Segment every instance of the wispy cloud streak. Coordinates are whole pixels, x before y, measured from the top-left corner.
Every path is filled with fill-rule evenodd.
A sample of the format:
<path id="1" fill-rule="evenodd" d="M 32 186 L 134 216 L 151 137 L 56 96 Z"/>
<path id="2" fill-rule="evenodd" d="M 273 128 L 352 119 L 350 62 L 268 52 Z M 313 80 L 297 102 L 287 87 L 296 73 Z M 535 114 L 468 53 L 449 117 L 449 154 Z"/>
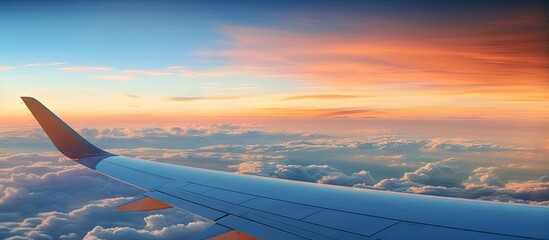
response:
<path id="1" fill-rule="evenodd" d="M 241 97 L 169 97 L 165 99 L 169 101 L 180 102 L 198 101 L 209 100 L 228 100 L 237 99 Z"/>
<path id="2" fill-rule="evenodd" d="M 133 78 L 132 76 L 118 75 L 95 75 L 90 77 L 93 77 L 91 78 L 105 79 L 122 80 L 132 80 Z"/>
<path id="3" fill-rule="evenodd" d="M 298 100 L 309 99 L 328 100 L 347 99 L 354 98 L 358 98 L 362 96 L 354 95 L 349 95 L 329 94 L 313 94 L 311 95 L 299 95 L 291 96 L 284 99 L 287 100 Z"/>
<path id="4" fill-rule="evenodd" d="M 255 110 L 264 115 L 275 117 L 278 116 L 305 117 L 347 117 L 368 118 L 372 118 L 377 117 L 381 114 L 383 114 L 383 111 L 371 109 L 359 108 L 259 108 Z"/>
<path id="5" fill-rule="evenodd" d="M 73 66 L 71 67 L 67 67 L 59 68 L 57 69 L 68 71 L 109 71 L 113 69 L 110 67 L 100 67 L 82 66 Z"/>
<path id="6" fill-rule="evenodd" d="M 63 62 L 50 62 L 48 63 L 33 63 L 22 65 L 24 67 L 31 67 L 48 66 L 54 66 L 66 64 Z"/>
<path id="7" fill-rule="evenodd" d="M 144 70 L 136 69 L 131 69 L 129 70 L 123 70 L 124 74 L 125 73 L 142 74 L 145 75 L 160 76 L 172 75 L 175 73 L 164 71 Z"/>

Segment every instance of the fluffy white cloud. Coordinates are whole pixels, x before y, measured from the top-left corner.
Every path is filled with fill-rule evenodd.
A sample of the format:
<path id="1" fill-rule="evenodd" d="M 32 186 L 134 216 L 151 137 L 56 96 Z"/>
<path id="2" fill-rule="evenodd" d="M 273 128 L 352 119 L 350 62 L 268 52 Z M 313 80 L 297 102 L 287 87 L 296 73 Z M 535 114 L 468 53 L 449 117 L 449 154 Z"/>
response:
<path id="1" fill-rule="evenodd" d="M 413 172 L 405 172 L 401 180 L 405 181 L 409 181 L 426 185 L 441 186 L 456 186 L 460 184 L 462 180 L 459 177 L 459 169 L 456 167 L 446 163 L 452 160 L 450 159 L 444 161 L 429 163 Z"/>
<path id="2" fill-rule="evenodd" d="M 473 175 L 469 176 L 468 180 L 464 183 L 465 187 L 472 188 L 472 187 L 481 186 L 494 186 L 501 187 L 505 185 L 505 184 L 494 172 L 497 168 L 492 166 L 490 167 L 480 167 L 473 170 Z"/>
<path id="3" fill-rule="evenodd" d="M 0 230 L 0 236 L 7 237 L 7 239 L 16 239 L 23 238 L 34 239 L 38 237 L 46 239 L 82 239 L 124 239 L 149 239 L 153 237 L 160 239 L 181 239 L 197 233 L 211 225 L 211 223 L 203 220 L 184 212 L 175 210 L 164 210 L 162 214 L 155 214 L 147 216 L 146 213 L 120 213 L 114 211 L 114 207 L 127 201 L 132 198 L 111 198 L 92 201 L 77 209 L 67 212 L 42 212 L 33 217 L 27 218 L 19 222 L 0 223 L 5 226 L 5 230 Z M 163 214 L 169 214 L 168 217 Z"/>
<path id="4" fill-rule="evenodd" d="M 358 184 L 372 185 L 375 181 L 369 172 L 364 170 L 347 175 L 332 167 L 327 165 L 306 165 L 308 166 L 299 165 L 285 164 L 273 162 L 244 162 L 237 165 L 230 166 L 238 171 L 236 173 L 256 175 L 303 181 L 340 185 L 351 186 Z"/>
<path id="5" fill-rule="evenodd" d="M 335 138 L 303 132 L 275 132 L 261 131 L 249 126 L 221 124 L 198 124 L 187 127 L 139 128 L 83 128 L 78 130 L 84 138 L 92 139 L 96 143 L 117 148 L 153 147 L 172 148 L 191 148 L 215 145 L 248 145 L 267 144 L 259 147 L 267 151 L 279 150 L 290 151 L 348 149 L 379 151 L 391 153 L 422 152 L 492 152 L 533 150 L 464 139 L 427 138 L 391 136 L 360 138 Z M 51 146 L 45 134 L 39 129 L 0 131 L 0 140 L 6 147 L 15 148 L 22 145 L 47 147 Z"/>
<path id="6" fill-rule="evenodd" d="M 511 150 L 510 147 L 494 144 L 481 142 L 477 142 L 469 140 L 457 139 L 446 139 L 436 138 L 431 140 L 424 146 L 424 150 L 429 151 L 437 151 L 460 152 L 474 152 L 497 151 L 502 151 Z"/>
<path id="7" fill-rule="evenodd" d="M 34 154 L 32 155 L 20 155 L 21 159 L 25 161 L 34 160 L 35 162 L 20 166 L 0 168 L 0 211 L 6 214 L 9 213 L 11 219 L 15 216 L 21 217 L 25 217 L 31 214 L 49 209 L 67 210 L 81 205 L 81 199 L 92 200 L 103 198 L 117 196 L 130 196 L 139 194 L 141 191 L 127 186 L 121 183 L 114 181 L 95 173 L 64 158 L 58 162 L 59 155 L 55 156 L 55 161 L 41 161 L 49 156 L 42 157 L 39 155 Z M 12 156 L 11 160 L 18 160 Z"/>
<path id="8" fill-rule="evenodd" d="M 193 235 L 208 228 L 211 224 L 204 222 L 192 222 L 188 224 L 178 224 L 160 228 L 161 229 L 139 229 L 128 227 L 123 227 L 105 228 L 98 226 L 88 232 L 84 239 L 89 240 L 106 239 L 110 239 L 114 240 L 119 239 L 125 240 L 126 239 L 136 239 L 134 240 L 143 239 L 188 239 Z"/>
<path id="9" fill-rule="evenodd" d="M 536 180 L 520 182 L 516 181 L 504 182 L 493 172 L 498 168 L 492 167 L 480 167 L 473 170 L 470 176 L 464 179 L 458 173 L 461 169 L 452 165 L 460 162 L 454 159 L 446 159 L 438 162 L 428 163 L 412 172 L 405 172 L 401 178 L 393 178 L 383 179 L 376 183 L 370 173 L 364 170 L 347 175 L 337 169 L 327 165 L 298 165 L 273 162 L 260 162 L 256 161 L 246 162 L 231 166 L 239 173 L 281 178 L 302 181 L 366 188 L 381 189 L 402 192 L 486 200 L 540 204 L 545 204 L 549 196 L 549 177 L 544 176 Z"/>
<path id="10" fill-rule="evenodd" d="M 429 163 L 413 172 L 406 172 L 402 178 L 398 179 L 396 178 L 384 179 L 375 184 L 372 188 L 403 192 L 452 197 L 498 201 L 537 204 L 547 204 L 549 196 L 549 177 L 543 176 L 536 180 L 524 181 L 513 181 L 505 182 L 495 174 L 496 167 L 479 167 L 473 170 L 468 178 L 463 181 L 459 181 L 459 178 L 454 178 L 444 175 L 448 172 L 450 176 L 454 176 L 459 169 L 455 166 L 447 165 L 456 160 L 445 160 L 439 162 Z M 449 180 L 459 183 L 452 186 L 448 186 L 437 184 L 443 182 L 447 183 Z M 358 185 L 357 187 L 371 188 L 370 186 Z"/>
<path id="11" fill-rule="evenodd" d="M 162 211 L 165 225 L 161 226 L 159 216 L 147 217 L 146 213 L 119 213 L 114 211 L 114 207 L 141 193 L 141 191 L 93 172 L 88 169 L 78 165 L 56 153 L 45 153 L 43 154 L 20 154 L 2 157 L 0 163 L 0 238 L 11 239 L 82 239 L 89 231 L 98 226 L 108 229 L 124 226 L 139 230 L 144 229 L 148 231 L 159 230 L 163 234 L 171 233 L 175 229 L 182 228 L 176 224 L 188 225 L 194 222 L 207 226 L 207 222 L 181 211 L 173 209 Z M 186 235 L 197 232 L 198 228 L 187 228 Z"/>
<path id="12" fill-rule="evenodd" d="M 411 188 L 415 187 L 419 187 L 423 185 L 410 181 L 404 181 L 400 179 L 394 178 L 390 178 L 388 179 L 384 179 L 380 181 L 374 185 L 374 188 L 381 189 L 391 190 L 393 191 L 404 192 Z M 356 187 L 365 187 L 361 185 L 360 185 Z"/>
<path id="13" fill-rule="evenodd" d="M 370 185 L 374 184 L 376 182 L 372 176 L 371 176 L 370 172 L 365 170 L 361 170 L 361 171 L 353 173 L 349 176 L 344 174 L 340 172 L 335 172 L 330 175 L 324 176 L 319 180 L 317 182 L 321 183 L 338 185 L 349 186 L 353 186 L 357 184 L 361 184 Z"/>
<path id="14" fill-rule="evenodd" d="M 107 146 L 110 148 L 130 148 L 147 147 L 181 149 L 195 148 L 213 145 L 225 145 L 236 144 L 240 145 L 269 144 L 305 139 L 315 139 L 321 136 L 303 132 L 271 132 L 258 130 L 254 127 L 223 124 L 198 124 L 187 127 L 143 128 L 106 128 L 102 129 L 94 128 L 83 128 L 77 130 L 83 137 L 90 140 L 98 146 Z M 54 149 L 50 141 L 41 129 L 22 129 L 18 130 L 0 131 L 0 149 L 6 149 L 12 151 L 29 151 L 31 148 L 33 152 L 44 151 L 51 151 Z"/>
<path id="15" fill-rule="evenodd" d="M 86 138 L 96 139 L 103 138 L 136 138 L 159 137 L 184 136 L 201 136 L 199 137 L 214 136 L 261 136 L 265 135 L 276 136 L 293 136 L 310 137 L 315 135 L 308 133 L 276 132 L 270 132 L 262 131 L 236 125 L 220 124 L 203 124 L 199 125 L 194 125 L 190 127 L 168 127 L 162 128 L 158 127 L 152 128 L 107 128 L 103 129 L 91 128 L 83 128 L 78 130 L 81 135 Z"/>

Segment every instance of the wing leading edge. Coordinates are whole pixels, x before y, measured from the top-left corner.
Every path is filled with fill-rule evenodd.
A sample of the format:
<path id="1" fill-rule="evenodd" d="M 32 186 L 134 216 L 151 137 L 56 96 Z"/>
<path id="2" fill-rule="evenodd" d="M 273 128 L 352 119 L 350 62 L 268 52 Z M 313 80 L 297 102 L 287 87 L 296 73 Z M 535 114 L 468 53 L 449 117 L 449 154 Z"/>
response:
<path id="1" fill-rule="evenodd" d="M 117 208 L 123 211 L 143 211 L 174 207 L 187 210 L 216 222 L 214 226 L 198 235 L 197 239 L 405 239 L 549 239 L 549 207 L 501 203 L 395 193 L 316 184 L 228 173 L 135 159 L 111 154 L 92 145 L 34 98 L 21 97 L 59 151 L 76 162 L 115 179 L 145 190 L 144 194 Z"/>

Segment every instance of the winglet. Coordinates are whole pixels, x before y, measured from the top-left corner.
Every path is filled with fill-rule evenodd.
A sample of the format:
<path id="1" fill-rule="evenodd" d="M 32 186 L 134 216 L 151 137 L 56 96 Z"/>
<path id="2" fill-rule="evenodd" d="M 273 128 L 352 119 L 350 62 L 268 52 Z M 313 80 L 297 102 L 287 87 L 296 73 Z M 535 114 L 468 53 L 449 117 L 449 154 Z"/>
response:
<path id="1" fill-rule="evenodd" d="M 107 156 L 113 156 L 114 154 L 109 153 L 98 148 L 90 143 L 82 137 L 36 99 L 29 97 L 21 97 L 24 102 L 58 150 L 66 156 L 74 160 L 88 157 Z"/>

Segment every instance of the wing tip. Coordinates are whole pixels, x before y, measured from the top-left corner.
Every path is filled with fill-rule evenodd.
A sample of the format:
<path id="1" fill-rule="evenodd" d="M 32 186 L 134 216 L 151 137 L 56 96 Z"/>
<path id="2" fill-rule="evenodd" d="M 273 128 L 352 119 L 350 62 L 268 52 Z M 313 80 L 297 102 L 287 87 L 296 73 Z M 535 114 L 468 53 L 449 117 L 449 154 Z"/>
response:
<path id="1" fill-rule="evenodd" d="M 105 156 L 110 156 L 114 155 L 96 147 L 83 138 L 39 101 L 33 97 L 21 96 L 21 98 L 27 106 L 46 134 L 61 153 L 74 160 L 88 157 Z"/>
<path id="2" fill-rule="evenodd" d="M 37 101 L 35 98 L 27 96 L 21 96 L 20 98 L 26 103 L 30 101 Z"/>
<path id="3" fill-rule="evenodd" d="M 21 99 L 26 100 L 37 100 L 33 97 L 27 96 L 20 96 Z"/>

